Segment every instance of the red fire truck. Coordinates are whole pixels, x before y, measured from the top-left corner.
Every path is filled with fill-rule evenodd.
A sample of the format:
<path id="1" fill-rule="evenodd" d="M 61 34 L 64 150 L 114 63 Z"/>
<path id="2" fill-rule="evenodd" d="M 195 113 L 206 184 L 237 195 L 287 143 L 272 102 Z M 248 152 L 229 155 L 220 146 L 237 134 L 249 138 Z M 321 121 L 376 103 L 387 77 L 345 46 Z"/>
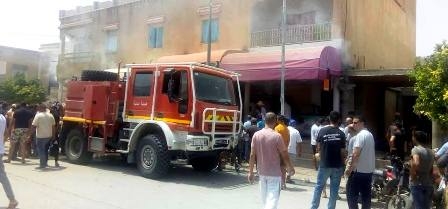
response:
<path id="1" fill-rule="evenodd" d="M 195 170 L 209 171 L 216 167 L 220 152 L 232 149 L 238 142 L 238 134 L 241 128 L 241 93 L 237 74 L 213 67 L 195 63 L 178 63 L 174 64 L 134 64 L 126 66 L 124 78 L 117 78 L 117 74 L 104 71 L 82 71 L 81 79 L 68 82 L 65 111 L 61 133 L 62 145 L 69 161 L 78 164 L 88 163 L 92 158 L 93 153 L 120 153 L 128 163 L 136 163 L 138 169 L 143 176 L 149 178 L 159 178 L 166 174 L 172 162 L 188 162 Z"/>

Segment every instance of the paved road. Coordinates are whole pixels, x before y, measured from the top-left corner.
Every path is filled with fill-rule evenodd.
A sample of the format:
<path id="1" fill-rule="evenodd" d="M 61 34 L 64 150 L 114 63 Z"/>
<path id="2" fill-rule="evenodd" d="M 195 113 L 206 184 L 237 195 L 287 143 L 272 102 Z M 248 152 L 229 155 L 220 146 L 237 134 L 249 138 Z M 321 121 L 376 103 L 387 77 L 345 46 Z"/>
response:
<path id="1" fill-rule="evenodd" d="M 146 179 L 140 176 L 134 165 L 124 165 L 118 157 L 110 156 L 97 159 L 87 166 L 76 165 L 61 161 L 61 168 L 52 167 L 44 171 L 36 170 L 38 163 L 37 159 L 31 159 L 24 166 L 17 161 L 6 165 L 6 170 L 18 199 L 20 208 L 27 209 L 83 209 L 87 208 L 104 209 L 142 209 L 153 208 L 220 209 L 238 208 L 253 209 L 261 208 L 257 184 L 251 185 L 247 183 L 245 170 L 238 174 L 229 168 L 221 172 L 214 171 L 207 173 L 196 172 L 189 166 L 180 166 L 172 168 L 170 174 L 161 180 L 154 180 Z M 313 183 L 307 183 L 301 180 L 300 174 L 295 179 L 297 184 L 289 184 L 289 189 L 281 192 L 280 203 L 280 209 L 304 209 L 309 208 L 312 196 Z M 6 198 L 0 194 L 0 209 L 8 204 Z M 347 208 L 346 201 L 338 201 L 337 208 Z M 327 199 L 322 199 L 321 205 L 326 206 Z M 53 161 L 48 162 L 52 165 Z"/>

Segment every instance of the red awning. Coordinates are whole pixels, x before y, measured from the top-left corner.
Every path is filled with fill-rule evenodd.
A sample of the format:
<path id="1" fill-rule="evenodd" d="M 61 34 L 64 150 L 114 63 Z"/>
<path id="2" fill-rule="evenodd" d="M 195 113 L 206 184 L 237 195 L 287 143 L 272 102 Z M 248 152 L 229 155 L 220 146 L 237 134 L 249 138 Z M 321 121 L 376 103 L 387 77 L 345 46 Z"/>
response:
<path id="1" fill-rule="evenodd" d="M 287 49 L 285 53 L 285 80 L 322 80 L 328 78 L 330 75 L 337 76 L 341 75 L 341 59 L 336 48 L 328 46 L 321 47 L 301 48 L 291 49 Z M 241 74 L 240 81 L 256 81 L 277 80 L 281 79 L 281 50 L 276 50 L 274 51 L 265 51 L 242 53 L 234 53 L 226 55 L 222 59 L 220 67 L 227 70 L 236 72 Z"/>

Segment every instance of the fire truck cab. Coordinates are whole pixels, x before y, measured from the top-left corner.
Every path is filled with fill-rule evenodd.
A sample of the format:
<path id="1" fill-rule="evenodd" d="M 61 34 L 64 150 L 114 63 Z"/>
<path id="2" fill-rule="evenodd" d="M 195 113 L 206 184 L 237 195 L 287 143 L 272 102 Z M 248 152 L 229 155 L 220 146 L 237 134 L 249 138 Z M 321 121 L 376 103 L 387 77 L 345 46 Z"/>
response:
<path id="1" fill-rule="evenodd" d="M 143 176 L 150 178 L 158 178 L 164 176 L 169 169 L 170 163 L 179 160 L 185 161 L 192 165 L 195 170 L 209 171 L 217 166 L 219 153 L 224 150 L 229 150 L 236 146 L 241 126 L 241 95 L 237 74 L 217 68 L 195 63 L 178 63 L 176 64 L 135 64 L 126 66 L 126 77 L 120 80 L 117 75 L 102 71 L 82 73 L 81 81 L 72 81 L 68 83 L 65 112 L 61 134 L 65 153 L 70 161 L 76 163 L 87 163 L 92 157 L 92 153 L 121 153 L 128 163 L 136 163 L 138 169 Z M 235 80 L 237 89 L 233 89 Z"/>

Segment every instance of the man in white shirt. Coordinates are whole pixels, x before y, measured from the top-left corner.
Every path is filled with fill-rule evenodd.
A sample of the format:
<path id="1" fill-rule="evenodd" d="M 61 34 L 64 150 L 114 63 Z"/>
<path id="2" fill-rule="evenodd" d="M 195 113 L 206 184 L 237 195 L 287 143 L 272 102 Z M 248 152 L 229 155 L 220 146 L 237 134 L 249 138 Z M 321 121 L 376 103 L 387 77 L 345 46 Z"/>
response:
<path id="1" fill-rule="evenodd" d="M 6 208 L 11 208 L 11 209 L 15 208 L 18 204 L 18 202 L 15 198 L 10 182 L 6 174 L 4 165 L 2 160 L 0 160 L 0 182 L 2 185 L 7 197 L 10 201 L 8 207 Z M 3 114 L 4 114 L 4 110 L 1 110 L 0 117 L 0 159 L 2 158 L 5 152 L 4 145 L 4 139 L 6 127 L 6 119 Z"/>
<path id="2" fill-rule="evenodd" d="M 43 169 L 47 167 L 48 155 L 48 147 L 50 140 L 54 139 L 55 135 L 55 122 L 54 118 L 51 113 L 47 109 L 46 104 L 40 104 L 38 108 L 38 112 L 35 116 L 32 123 L 32 127 L 31 131 L 35 130 L 36 134 L 36 140 L 39 158 L 40 158 L 40 164 L 38 169 Z"/>
<path id="3" fill-rule="evenodd" d="M 302 149 L 302 139 L 299 131 L 295 128 L 297 124 L 295 120 L 291 119 L 289 122 L 288 130 L 289 130 L 290 135 L 290 139 L 288 147 L 288 151 L 291 161 L 293 161 L 298 158 L 301 157 Z M 293 181 L 291 179 L 289 173 L 286 180 L 287 183 L 293 183 Z"/>
<path id="4" fill-rule="evenodd" d="M 310 134 L 311 139 L 311 143 L 313 154 L 313 162 L 316 170 L 318 169 L 317 165 L 317 161 L 315 157 L 315 156 L 317 152 L 317 145 L 316 147 L 317 141 L 317 137 L 320 129 L 321 121 L 322 123 L 322 118 L 318 118 L 313 125 L 312 125 Z"/>
<path id="5" fill-rule="evenodd" d="M 355 116 L 353 119 L 353 126 L 357 133 L 354 137 L 353 148 L 351 160 L 348 163 L 345 172 L 345 176 L 348 177 L 346 188 L 347 192 L 347 200 L 349 208 L 358 208 L 358 198 L 361 194 L 361 200 L 362 208 L 371 208 L 371 189 L 372 175 L 375 168 L 375 144 L 373 136 L 370 131 L 367 130 L 365 126 L 365 119 L 361 116 Z"/>

